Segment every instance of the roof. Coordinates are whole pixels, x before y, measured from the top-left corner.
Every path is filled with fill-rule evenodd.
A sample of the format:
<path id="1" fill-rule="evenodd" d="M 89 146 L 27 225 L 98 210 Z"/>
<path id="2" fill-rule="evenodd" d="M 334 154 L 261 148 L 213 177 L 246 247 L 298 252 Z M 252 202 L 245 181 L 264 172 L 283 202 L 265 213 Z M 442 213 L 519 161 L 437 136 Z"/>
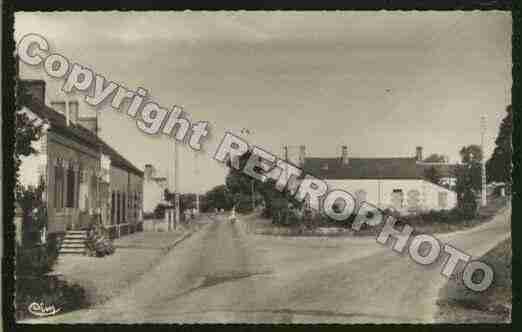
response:
<path id="1" fill-rule="evenodd" d="M 49 121 L 50 125 L 49 131 L 57 133 L 61 135 L 72 139 L 80 143 L 96 149 L 100 146 L 103 153 L 109 155 L 111 160 L 111 164 L 115 166 L 126 170 L 139 176 L 143 176 L 143 172 L 126 159 L 113 148 L 100 138 L 82 125 L 70 123 L 67 127 L 66 120 L 64 115 L 47 106 L 40 101 L 30 96 L 26 95 L 20 102 L 27 107 L 33 112 L 39 116 Z"/>
<path id="2" fill-rule="evenodd" d="M 409 158 L 349 158 L 349 163 L 346 165 L 342 164 L 341 158 L 305 158 L 304 170 L 308 173 L 322 179 L 419 179 L 423 178 L 417 167 L 416 159 L 413 157 Z"/>
<path id="3" fill-rule="evenodd" d="M 318 178 L 334 180 L 337 179 L 424 179 L 426 170 L 432 167 L 436 168 L 442 177 L 453 177 L 459 164 L 436 163 L 431 163 L 417 162 L 416 157 L 396 158 L 349 158 L 349 162 L 346 166 L 342 164 L 341 158 L 314 158 L 305 158 L 305 163 L 304 168 L 305 172 Z"/>
<path id="4" fill-rule="evenodd" d="M 416 167 L 419 167 L 421 174 L 424 174 L 425 171 L 433 167 L 437 170 L 441 177 L 454 177 L 456 173 L 456 171 L 459 165 L 458 164 L 440 163 L 419 162 Z"/>

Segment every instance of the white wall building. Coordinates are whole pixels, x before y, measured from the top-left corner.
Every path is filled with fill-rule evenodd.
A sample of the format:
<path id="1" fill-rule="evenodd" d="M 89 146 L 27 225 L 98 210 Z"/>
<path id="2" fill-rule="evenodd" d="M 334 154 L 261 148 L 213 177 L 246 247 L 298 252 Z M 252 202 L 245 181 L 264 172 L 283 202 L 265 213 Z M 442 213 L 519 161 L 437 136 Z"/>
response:
<path id="1" fill-rule="evenodd" d="M 429 181 L 424 177 L 426 167 L 422 162 L 422 148 L 417 148 L 417 153 L 415 157 L 396 158 L 349 158 L 347 146 L 343 146 L 342 155 L 336 158 L 327 158 L 305 157 L 305 147 L 301 145 L 299 155 L 293 158 L 295 162 L 303 167 L 306 173 L 325 180 L 331 188 L 344 190 L 355 196 L 358 201 L 366 201 L 383 209 L 390 208 L 397 210 L 402 214 L 407 214 L 420 211 L 452 209 L 457 205 L 457 194 L 453 191 Z"/>
<path id="2" fill-rule="evenodd" d="M 153 165 L 147 164 L 144 171 L 143 200 L 143 213 L 152 213 L 158 204 L 164 203 L 164 192 L 167 187 L 167 181 L 166 177 L 162 177 L 157 175 L 157 171 Z"/>

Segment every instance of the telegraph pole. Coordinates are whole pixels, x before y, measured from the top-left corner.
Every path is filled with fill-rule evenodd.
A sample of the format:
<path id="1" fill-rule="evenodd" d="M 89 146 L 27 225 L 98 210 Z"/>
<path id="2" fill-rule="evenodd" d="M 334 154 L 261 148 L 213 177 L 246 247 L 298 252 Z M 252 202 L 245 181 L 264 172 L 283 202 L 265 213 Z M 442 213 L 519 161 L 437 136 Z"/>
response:
<path id="1" fill-rule="evenodd" d="M 177 141 L 174 137 L 174 154 L 175 158 L 174 163 L 174 182 L 175 188 L 174 186 L 175 192 L 174 196 L 175 204 L 174 228 L 175 229 L 176 229 L 178 224 L 180 221 L 180 197 L 179 174 L 179 164 L 178 143 Z"/>
<path id="2" fill-rule="evenodd" d="M 256 180 L 252 179 L 251 180 L 251 186 L 252 202 L 252 211 L 255 211 L 255 199 L 254 182 Z"/>
<path id="3" fill-rule="evenodd" d="M 485 154 L 484 146 L 486 127 L 486 116 L 482 114 L 481 119 L 481 148 L 482 152 L 481 173 L 482 182 L 481 199 L 481 205 L 484 206 L 487 204 L 487 200 L 486 179 L 486 175 Z"/>

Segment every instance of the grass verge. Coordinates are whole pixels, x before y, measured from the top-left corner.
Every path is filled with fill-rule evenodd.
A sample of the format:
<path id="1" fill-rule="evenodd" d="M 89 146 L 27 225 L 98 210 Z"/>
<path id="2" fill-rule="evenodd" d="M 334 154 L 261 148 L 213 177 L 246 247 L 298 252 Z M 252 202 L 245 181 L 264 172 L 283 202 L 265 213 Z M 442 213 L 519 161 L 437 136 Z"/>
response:
<path id="1" fill-rule="evenodd" d="M 450 279 L 446 285 L 439 291 L 439 299 L 437 302 L 439 310 L 436 317 L 436 321 L 442 323 L 511 323 L 512 281 L 511 275 L 512 269 L 512 244 L 511 237 L 498 245 L 479 259 L 492 267 L 495 274 L 493 283 L 491 287 L 485 291 L 480 293 L 472 292 L 465 287 L 460 278 L 458 280 Z"/>

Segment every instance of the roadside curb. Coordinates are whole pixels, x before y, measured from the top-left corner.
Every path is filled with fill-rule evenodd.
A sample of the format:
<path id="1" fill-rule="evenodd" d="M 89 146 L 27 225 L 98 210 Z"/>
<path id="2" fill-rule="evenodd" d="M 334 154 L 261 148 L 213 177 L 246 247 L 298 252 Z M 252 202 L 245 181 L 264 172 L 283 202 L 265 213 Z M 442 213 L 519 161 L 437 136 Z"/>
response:
<path id="1" fill-rule="evenodd" d="M 187 239 L 195 233 L 198 231 L 191 231 L 186 233 L 185 234 L 171 244 L 165 247 L 160 249 L 163 252 L 161 253 L 166 253 L 173 249 L 176 246 L 182 242 L 186 239 Z"/>

